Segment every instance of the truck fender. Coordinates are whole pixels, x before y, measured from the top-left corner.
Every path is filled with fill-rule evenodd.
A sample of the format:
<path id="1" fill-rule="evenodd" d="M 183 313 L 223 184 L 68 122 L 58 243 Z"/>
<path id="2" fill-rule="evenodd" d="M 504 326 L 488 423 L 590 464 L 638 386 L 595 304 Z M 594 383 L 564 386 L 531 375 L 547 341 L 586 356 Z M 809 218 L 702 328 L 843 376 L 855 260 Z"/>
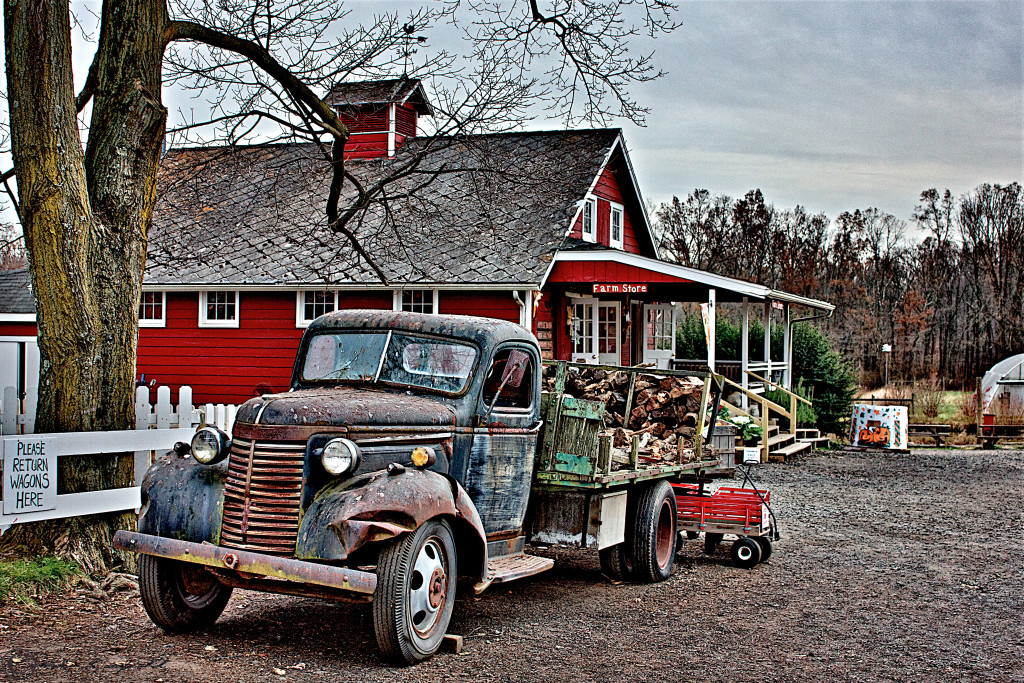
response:
<path id="1" fill-rule="evenodd" d="M 191 457 L 182 457 L 171 451 L 157 458 L 146 474 L 141 484 L 141 507 L 138 528 L 140 533 L 200 543 L 204 542 L 219 543 L 221 531 L 224 495 L 224 485 L 227 475 L 228 464 L 226 459 L 214 465 L 201 465 Z"/>
<path id="2" fill-rule="evenodd" d="M 391 474 L 381 471 L 330 484 L 319 492 L 304 513 L 300 523 L 296 549 L 297 559 L 337 561 L 346 559 L 354 552 L 370 543 L 392 539 L 414 530 L 427 521 L 438 516 L 450 516 L 460 559 L 460 573 L 482 578 L 486 576 L 486 535 L 478 512 L 465 490 L 453 479 L 437 472 L 409 468 L 400 473 Z"/>

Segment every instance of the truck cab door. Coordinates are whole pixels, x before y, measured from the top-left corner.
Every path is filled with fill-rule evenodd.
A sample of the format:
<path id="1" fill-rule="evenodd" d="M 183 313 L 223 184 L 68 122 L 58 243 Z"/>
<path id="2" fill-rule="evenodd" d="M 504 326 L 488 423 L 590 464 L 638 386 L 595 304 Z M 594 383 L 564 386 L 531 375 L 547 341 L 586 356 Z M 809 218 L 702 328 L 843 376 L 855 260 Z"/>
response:
<path id="1" fill-rule="evenodd" d="M 466 476 L 466 489 L 477 508 L 488 536 L 518 534 L 521 530 L 529 497 L 540 423 L 540 364 L 535 348 L 527 344 L 509 343 L 498 346 L 489 361 L 477 409 L 472 446 Z"/>

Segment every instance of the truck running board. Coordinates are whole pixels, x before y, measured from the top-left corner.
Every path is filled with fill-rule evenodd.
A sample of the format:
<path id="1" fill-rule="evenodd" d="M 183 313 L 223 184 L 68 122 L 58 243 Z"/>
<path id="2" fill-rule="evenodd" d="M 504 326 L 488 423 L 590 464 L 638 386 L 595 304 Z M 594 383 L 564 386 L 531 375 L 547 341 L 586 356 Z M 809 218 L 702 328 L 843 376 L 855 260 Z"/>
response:
<path id="1" fill-rule="evenodd" d="M 553 559 L 521 553 L 517 553 L 490 559 L 488 563 L 488 583 L 501 583 L 515 580 L 538 574 L 551 568 L 555 564 Z"/>

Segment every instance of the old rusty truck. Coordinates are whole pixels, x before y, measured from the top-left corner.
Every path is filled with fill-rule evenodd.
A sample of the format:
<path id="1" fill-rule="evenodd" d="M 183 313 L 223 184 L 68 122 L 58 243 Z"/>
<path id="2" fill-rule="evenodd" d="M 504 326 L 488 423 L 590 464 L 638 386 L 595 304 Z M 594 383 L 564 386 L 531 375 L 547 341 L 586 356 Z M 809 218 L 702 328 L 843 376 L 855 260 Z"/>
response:
<path id="1" fill-rule="evenodd" d="M 604 405 L 564 394 L 566 363 L 542 363 L 537 340 L 519 324 L 482 318 L 376 311 L 341 311 L 316 319 L 302 335 L 289 391 L 255 398 L 240 406 L 230 435 L 210 426 L 200 427 L 191 441 L 158 458 L 144 478 L 137 532 L 117 531 L 114 545 L 139 554 L 139 583 L 143 605 L 154 623 L 168 632 L 189 632 L 213 625 L 235 588 L 332 599 L 371 601 L 376 640 L 386 659 L 411 664 L 434 655 L 447 631 L 460 575 L 479 593 L 492 584 L 533 575 L 551 567 L 554 560 L 525 552 L 525 543 L 568 542 L 598 550 L 606 575 L 639 582 L 661 581 L 670 575 L 676 547 L 676 502 L 669 483 L 713 465 L 699 432 L 691 442 L 688 462 L 644 464 L 637 459 L 635 438 L 625 463 L 612 467 L 611 443 L 603 422 Z M 717 409 L 717 386 L 711 375 L 687 372 L 701 383 L 701 429 Z M 541 392 L 545 365 L 554 390 Z"/>

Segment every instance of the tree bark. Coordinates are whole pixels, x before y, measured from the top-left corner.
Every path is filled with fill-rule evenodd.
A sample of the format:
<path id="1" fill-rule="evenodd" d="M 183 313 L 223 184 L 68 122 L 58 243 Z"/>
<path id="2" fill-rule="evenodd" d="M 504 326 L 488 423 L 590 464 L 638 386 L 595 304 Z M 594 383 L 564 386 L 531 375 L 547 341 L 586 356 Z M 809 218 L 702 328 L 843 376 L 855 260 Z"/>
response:
<path id="1" fill-rule="evenodd" d="M 161 0 L 104 0 L 88 148 L 83 155 L 72 74 L 68 0 L 4 0 L 5 44 L 13 158 L 38 324 L 40 379 L 36 432 L 54 432 L 125 429 L 132 428 L 138 304 L 166 113 L 159 100 L 166 11 Z M 0 539 L 4 547 L 55 549 L 74 556 L 89 569 L 101 571 L 117 561 L 108 543 L 114 529 L 131 525 L 133 515 L 115 514 L 18 526 Z M 131 486 L 133 477 L 132 455 L 61 458 L 58 469 L 59 492 L 64 493 Z"/>

